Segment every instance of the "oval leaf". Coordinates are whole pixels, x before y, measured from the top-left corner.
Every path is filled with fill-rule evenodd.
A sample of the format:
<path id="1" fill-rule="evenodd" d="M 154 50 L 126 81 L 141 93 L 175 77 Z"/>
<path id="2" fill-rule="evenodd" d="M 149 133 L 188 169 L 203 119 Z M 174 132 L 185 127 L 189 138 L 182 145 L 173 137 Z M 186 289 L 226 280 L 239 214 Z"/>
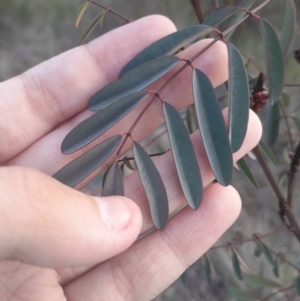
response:
<path id="1" fill-rule="evenodd" d="M 150 157 L 146 152 L 139 144 L 135 142 L 133 146 L 133 152 L 136 162 L 139 173 L 140 179 L 149 202 L 150 210 L 152 219 L 154 226 L 158 229 L 162 229 L 166 226 L 169 212 L 167 195 L 165 187 L 161 177 L 155 165 Z"/>
<path id="2" fill-rule="evenodd" d="M 279 103 L 277 102 L 270 106 L 268 113 L 268 115 L 266 121 L 265 130 L 264 134 L 266 143 L 269 145 L 273 145 L 275 142 L 278 136 L 279 130 L 280 114 Z"/>
<path id="3" fill-rule="evenodd" d="M 296 24 L 296 8 L 293 0 L 285 0 L 285 13 L 283 27 L 281 35 L 281 41 L 280 39 L 283 56 L 284 55 L 285 56 L 288 50 L 290 44 L 294 35 Z"/>
<path id="4" fill-rule="evenodd" d="M 163 105 L 163 109 L 167 127 L 172 151 L 179 179 L 187 202 L 192 209 L 197 209 L 200 205 L 203 193 L 203 185 L 197 160 L 191 140 L 185 125 L 176 109 L 171 104 L 164 102 Z"/>
<path id="5" fill-rule="evenodd" d="M 263 253 L 267 261 L 274 267 L 275 263 L 274 262 L 273 255 L 272 257 L 271 253 L 266 245 L 262 242 L 260 242 L 262 250 Z"/>
<path id="6" fill-rule="evenodd" d="M 239 280 L 243 280 L 243 278 L 240 266 L 239 260 L 234 250 L 232 250 L 232 263 L 234 271 L 234 272 L 236 276 Z"/>
<path id="7" fill-rule="evenodd" d="M 239 11 L 240 11 L 240 8 L 238 7 L 228 6 L 230 7 L 225 7 L 217 10 L 211 14 L 209 16 L 203 23 L 203 24 L 208 26 L 215 27 L 226 20 Z"/>
<path id="8" fill-rule="evenodd" d="M 231 144 L 232 152 L 235 152 L 239 150 L 244 140 L 246 135 L 249 117 L 250 96 L 248 80 L 247 74 L 244 65 L 241 55 L 237 49 L 231 44 L 227 43 L 228 54 L 229 58 L 228 62 L 229 68 L 228 88 L 229 104 L 229 137 Z"/>
<path id="9" fill-rule="evenodd" d="M 202 37 L 213 31 L 213 28 L 209 27 L 205 25 L 195 25 L 181 30 L 171 34 L 155 42 L 141 52 L 128 63 L 120 72 L 119 77 L 120 78 L 126 73 L 135 68 L 145 63 L 164 55 L 173 54 L 182 48 L 201 37 Z"/>
<path id="10" fill-rule="evenodd" d="M 108 168 L 105 174 L 103 183 L 102 196 L 111 196 L 115 195 L 124 196 L 124 189 L 123 178 L 121 170 L 118 163 L 116 161 L 113 165 Z"/>
<path id="11" fill-rule="evenodd" d="M 72 130 L 69 133 L 65 138 L 62 143 L 61 149 L 63 154 L 68 154 L 74 152 L 88 144 L 97 138 L 104 133 L 114 125 L 125 116 L 139 104 L 148 94 L 148 93 L 144 91 L 140 91 L 127 96 L 119 101 L 109 106 L 97 113 L 88 118 L 79 124 Z"/>
<path id="12" fill-rule="evenodd" d="M 264 140 L 260 140 L 259 145 L 259 147 L 264 154 L 268 159 L 274 166 L 277 166 L 277 161 L 275 156 L 272 151 L 268 146 L 267 144 L 262 141 Z"/>
<path id="13" fill-rule="evenodd" d="M 239 168 L 239 169 L 251 184 L 256 188 L 258 188 L 258 185 L 256 180 L 251 171 L 246 162 L 242 157 L 238 162 L 237 160 L 237 165 Z"/>
<path id="14" fill-rule="evenodd" d="M 81 39 L 79 43 L 81 46 L 84 43 L 87 38 L 96 27 L 98 23 L 100 23 L 103 16 L 104 14 L 105 16 L 106 11 L 101 11 L 91 22 Z"/>
<path id="15" fill-rule="evenodd" d="M 75 186 L 83 180 L 109 158 L 110 156 L 116 149 L 122 141 L 122 135 L 116 135 L 102 142 L 73 161 L 68 164 L 53 175 L 53 179 L 54 178 L 66 185 L 73 187 Z"/>
<path id="16" fill-rule="evenodd" d="M 107 106 L 111 104 L 119 99 L 124 97 L 130 94 L 141 90 L 148 86 L 156 80 L 162 76 L 174 67 L 180 60 L 178 57 L 172 56 L 164 56 L 150 62 L 144 64 L 132 70 L 122 77 L 121 80 L 112 83 L 106 86 L 97 92 L 89 99 L 88 104 L 88 109 L 95 111 L 102 109 Z"/>
<path id="17" fill-rule="evenodd" d="M 260 19 L 261 29 L 264 43 L 265 47 L 266 57 L 266 69 L 268 86 L 268 90 L 270 97 L 272 105 L 277 102 L 282 92 L 284 75 L 284 69 L 282 53 L 280 44 L 278 38 L 274 29 L 270 23 L 264 19 Z"/>
<path id="18" fill-rule="evenodd" d="M 75 23 L 75 27 L 77 28 L 82 18 L 90 3 L 90 1 L 85 1 L 80 7 L 78 11 Z"/>
<path id="19" fill-rule="evenodd" d="M 230 184 L 232 177 L 233 162 L 230 143 L 228 137 L 226 127 L 212 84 L 205 74 L 199 70 L 195 69 L 193 72 L 193 91 L 198 121 L 205 148 L 211 167 L 216 178 L 220 184 L 226 186 Z"/>

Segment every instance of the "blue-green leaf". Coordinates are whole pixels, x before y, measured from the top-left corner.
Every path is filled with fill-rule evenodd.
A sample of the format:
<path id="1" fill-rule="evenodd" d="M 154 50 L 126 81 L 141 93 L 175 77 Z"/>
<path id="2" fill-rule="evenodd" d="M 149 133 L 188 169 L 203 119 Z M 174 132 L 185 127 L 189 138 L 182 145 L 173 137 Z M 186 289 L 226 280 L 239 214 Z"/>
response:
<path id="1" fill-rule="evenodd" d="M 258 188 L 258 185 L 256 180 L 251 171 L 246 162 L 242 157 L 238 162 L 237 160 L 237 166 L 238 166 L 240 170 L 250 183 L 256 188 Z"/>
<path id="2" fill-rule="evenodd" d="M 193 91 L 198 121 L 206 152 L 213 172 L 218 182 L 222 185 L 226 186 L 231 183 L 232 176 L 233 162 L 230 143 L 228 137 L 226 126 L 212 85 L 210 81 L 204 73 L 196 69 L 193 72 Z"/>
<path id="3" fill-rule="evenodd" d="M 155 165 L 150 157 L 146 152 L 139 144 L 135 142 L 133 146 L 133 151 L 142 185 L 146 194 L 149 203 L 152 220 L 154 225 L 157 229 L 161 229 L 165 227 L 168 219 L 169 210 L 168 207 L 168 200 L 166 190 L 164 184 L 160 175 Z"/>
<path id="4" fill-rule="evenodd" d="M 227 43 L 228 52 L 229 60 L 228 59 L 229 65 L 228 91 L 229 99 L 229 137 L 231 144 L 232 152 L 235 152 L 239 150 L 245 138 L 247 130 L 249 116 L 250 96 L 248 80 L 247 74 L 244 65 L 241 55 L 237 49 L 231 44 Z"/>
<path id="5" fill-rule="evenodd" d="M 273 273 L 275 277 L 279 278 L 279 265 L 277 260 L 274 260 Z"/>
<path id="6" fill-rule="evenodd" d="M 268 114 L 266 121 L 265 132 L 264 131 L 265 140 L 268 145 L 273 145 L 275 142 L 278 136 L 279 130 L 280 114 L 279 103 L 277 102 L 272 105 L 271 105 L 269 109 Z"/>
<path id="7" fill-rule="evenodd" d="M 260 140 L 259 145 L 259 146 L 261 150 L 271 163 L 275 166 L 277 166 L 277 161 L 275 156 L 272 151 L 268 146 L 263 140 Z"/>
<path id="8" fill-rule="evenodd" d="M 213 31 L 213 28 L 209 27 L 205 25 L 196 25 L 194 26 L 188 27 L 181 30 L 173 33 L 155 42 L 148 47 L 142 51 L 128 63 L 125 66 L 121 71 L 119 77 L 120 78 L 126 73 L 140 65 L 164 55 L 173 54 L 182 48 L 201 37 L 202 37 Z"/>
<path id="9" fill-rule="evenodd" d="M 218 25 L 226 20 L 236 13 L 241 9 L 238 7 L 228 6 L 230 7 L 225 7 L 217 10 L 210 14 L 208 18 L 207 17 L 203 23 L 205 25 L 213 27 L 217 27 Z"/>
<path id="10" fill-rule="evenodd" d="M 164 102 L 163 105 L 163 109 L 169 136 L 172 151 L 179 179 L 187 202 L 192 209 L 197 209 L 200 205 L 202 199 L 203 189 L 201 176 L 197 160 L 191 140 L 185 125 L 176 109 L 171 104 Z"/>
<path id="11" fill-rule="evenodd" d="M 102 194 L 102 196 L 111 196 L 115 195 L 124 196 L 124 186 L 122 173 L 119 165 L 116 161 L 113 165 L 108 168 L 104 176 Z"/>
<path id="12" fill-rule="evenodd" d="M 74 152 L 90 143 L 104 133 L 114 125 L 125 116 L 139 104 L 148 94 L 148 93 L 144 91 L 140 91 L 129 95 L 116 102 L 88 118 L 79 124 L 72 130 L 68 134 L 63 141 L 61 147 L 62 153 L 67 154 Z"/>
<path id="13" fill-rule="evenodd" d="M 260 243 L 262 250 L 263 253 L 267 261 L 274 267 L 275 263 L 272 255 L 270 251 L 266 245 L 262 242 L 260 240 L 259 244 Z"/>
<path id="14" fill-rule="evenodd" d="M 243 278 L 240 266 L 239 260 L 234 250 L 232 250 L 232 262 L 233 268 L 235 275 L 239 280 L 243 280 Z"/>
<path id="15" fill-rule="evenodd" d="M 298 276 L 296 280 L 296 285 L 297 295 L 300 296 L 300 276 Z"/>
<path id="16" fill-rule="evenodd" d="M 54 178 L 68 186 L 73 187 L 79 183 L 95 170 L 110 157 L 110 156 L 116 149 L 119 145 L 122 140 L 122 135 L 116 135 L 102 142 L 96 146 L 68 164 L 53 175 L 53 179 Z"/>
<path id="17" fill-rule="evenodd" d="M 141 90 L 148 86 L 156 80 L 162 76 L 174 67 L 178 63 L 180 59 L 174 56 L 164 56 L 156 59 L 150 62 L 148 62 L 132 70 L 124 75 L 121 79 L 106 86 L 97 92 L 89 99 L 88 104 L 88 109 L 95 111 L 99 110 L 104 108 L 116 101 L 130 94 Z"/>
<path id="18" fill-rule="evenodd" d="M 266 57 L 265 62 L 266 60 L 266 70 L 267 76 L 268 90 L 272 104 L 276 103 L 279 99 L 282 92 L 284 75 L 284 69 L 282 53 L 281 47 L 278 38 L 274 29 L 272 25 L 267 21 L 263 19 L 260 19 L 261 29 L 264 43 L 265 47 Z"/>
<path id="19" fill-rule="evenodd" d="M 282 32 L 281 35 L 281 41 L 280 39 L 283 56 L 284 55 L 285 56 L 288 50 L 290 44 L 294 35 L 295 30 L 296 26 L 296 8 L 293 0 L 285 0 L 285 13 Z"/>

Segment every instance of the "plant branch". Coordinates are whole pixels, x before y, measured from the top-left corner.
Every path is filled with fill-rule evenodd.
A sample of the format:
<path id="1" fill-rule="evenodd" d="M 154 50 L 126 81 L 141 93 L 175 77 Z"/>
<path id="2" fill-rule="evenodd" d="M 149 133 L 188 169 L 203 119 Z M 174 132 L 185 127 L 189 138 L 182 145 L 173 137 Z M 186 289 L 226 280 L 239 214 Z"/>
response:
<path id="1" fill-rule="evenodd" d="M 258 146 L 256 146 L 253 151 L 257 158 L 271 186 L 279 201 L 279 207 L 280 209 L 279 214 L 282 220 L 285 224 L 287 226 L 290 228 L 300 243 L 300 230 L 297 222 L 295 219 L 293 214 L 288 207 L 284 196 L 278 185 L 276 180 L 272 172 L 266 162 Z M 285 220 L 285 216 L 286 216 L 289 222 L 289 226 Z"/>
<path id="2" fill-rule="evenodd" d="M 151 157 L 153 157 L 160 156 L 168 152 L 170 150 L 166 150 L 168 151 L 165 151 L 157 153 L 151 154 L 147 154 Z M 123 162 L 127 160 L 135 160 L 135 158 L 133 157 L 125 157 L 123 158 L 118 160 L 118 162 Z"/>
<path id="3" fill-rule="evenodd" d="M 129 19 L 125 17 L 111 8 L 112 7 L 107 7 L 92 0 L 90 2 L 95 5 L 99 7 L 104 9 L 114 15 L 128 23 L 132 22 L 132 19 Z"/>
<path id="4" fill-rule="evenodd" d="M 291 84 L 288 83 L 284 84 L 284 87 L 300 87 L 300 84 Z"/>

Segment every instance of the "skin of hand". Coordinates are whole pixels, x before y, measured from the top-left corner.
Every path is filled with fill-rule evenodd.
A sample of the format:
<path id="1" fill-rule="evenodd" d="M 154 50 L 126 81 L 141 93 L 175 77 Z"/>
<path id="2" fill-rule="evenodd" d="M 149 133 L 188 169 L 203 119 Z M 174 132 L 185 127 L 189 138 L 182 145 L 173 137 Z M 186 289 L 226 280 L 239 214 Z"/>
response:
<path id="1" fill-rule="evenodd" d="M 149 16 L 115 30 L 86 45 L 78 47 L 41 64 L 21 75 L 0 84 L 0 127 L 1 137 L 0 160 L 2 166 L 0 170 L 0 300 L 48 301 L 136 300 L 140 301 L 152 299 L 178 278 L 183 271 L 209 249 L 238 216 L 241 205 L 239 195 L 232 186 L 225 187 L 215 184 L 205 190 L 203 201 L 197 212 L 187 207 L 170 220 L 165 230 L 155 232 L 134 244 L 137 235 L 152 226 L 146 198 L 136 172 L 125 179 L 126 197 L 92 197 L 79 192 L 81 188 L 112 161 L 100 168 L 74 190 L 52 179 L 51 175 L 76 157 L 104 139 L 128 129 L 145 104 L 140 105 L 124 119 L 96 141 L 82 150 L 66 157 L 60 153 L 60 144 L 67 133 L 78 123 L 92 114 L 85 109 L 88 98 L 102 87 L 116 79 L 121 68 L 140 51 L 158 39 L 177 30 L 169 20 L 161 16 Z M 201 56 L 193 65 L 207 74 L 215 87 L 227 79 L 227 52 L 224 43 L 218 42 Z M 169 152 L 155 160 L 167 188 L 171 212 L 185 202 L 178 180 L 171 154 Z M 161 97 L 179 109 L 193 102 L 191 88 L 191 70 L 187 68 L 166 90 Z M 164 121 L 160 105 L 158 101 L 149 110 L 133 133 L 134 140 L 139 141 Z M 234 156 L 235 161 L 244 155 L 258 143 L 261 135 L 261 125 L 256 115 L 251 112 L 247 135 L 243 146 Z M 205 186 L 210 183 L 213 178 L 198 130 L 192 137 Z M 203 39 L 179 55 L 187 59 L 210 42 Z M 150 89 L 159 87 L 164 78 Z M 226 109 L 223 113 L 226 121 Z"/>

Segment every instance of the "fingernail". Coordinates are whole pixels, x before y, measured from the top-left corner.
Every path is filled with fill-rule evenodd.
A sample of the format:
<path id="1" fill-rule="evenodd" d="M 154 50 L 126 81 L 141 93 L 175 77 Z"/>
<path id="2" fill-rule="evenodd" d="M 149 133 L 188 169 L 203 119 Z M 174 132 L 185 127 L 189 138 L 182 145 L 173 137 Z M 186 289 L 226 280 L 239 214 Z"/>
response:
<path id="1" fill-rule="evenodd" d="M 107 227 L 113 230 L 119 231 L 125 229 L 129 223 L 132 216 L 132 210 L 129 201 L 124 198 L 120 197 L 107 197 L 103 198 L 99 197 L 93 197 L 98 205 L 100 212 L 102 218 Z"/>

